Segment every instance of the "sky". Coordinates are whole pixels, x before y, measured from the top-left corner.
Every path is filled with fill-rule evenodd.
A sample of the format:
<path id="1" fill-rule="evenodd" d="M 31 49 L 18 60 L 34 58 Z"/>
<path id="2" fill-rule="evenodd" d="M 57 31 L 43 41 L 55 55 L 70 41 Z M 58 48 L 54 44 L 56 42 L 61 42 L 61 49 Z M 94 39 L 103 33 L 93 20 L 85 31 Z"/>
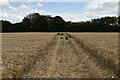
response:
<path id="1" fill-rule="evenodd" d="M 31 13 L 38 13 L 42 15 L 51 15 L 53 17 L 57 16 L 61 16 L 65 21 L 69 21 L 76 22 L 89 20 L 98 18 L 108 16 L 118 16 L 118 4 L 119 0 L 74 0 L 74 3 L 73 0 L 33 0 L 18 0 L 20 1 L 14 0 L 0 0 L 0 20 L 5 20 L 9 21 L 13 23 L 21 22 L 23 18 Z"/>

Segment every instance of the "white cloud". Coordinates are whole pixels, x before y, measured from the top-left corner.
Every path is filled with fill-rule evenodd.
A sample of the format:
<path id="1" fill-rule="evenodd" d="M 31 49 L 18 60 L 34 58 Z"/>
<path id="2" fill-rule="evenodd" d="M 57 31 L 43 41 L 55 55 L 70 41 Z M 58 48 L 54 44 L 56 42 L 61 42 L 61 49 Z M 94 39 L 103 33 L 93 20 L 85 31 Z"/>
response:
<path id="1" fill-rule="evenodd" d="M 5 6 L 9 4 L 8 2 L 0 2 L 0 6 L 6 5 Z"/>
<path id="2" fill-rule="evenodd" d="M 50 16 L 51 15 L 53 16 L 51 17 L 60 16 L 66 21 L 69 21 L 76 22 L 90 20 L 96 18 L 101 18 L 99 17 L 103 16 L 105 15 L 96 14 L 88 12 L 85 12 L 81 14 L 77 13 L 57 13 L 51 12 L 53 13 L 49 12 Z"/>
<path id="3" fill-rule="evenodd" d="M 14 14 L 3 13 L 5 14 L 2 14 L 2 20 L 7 20 L 11 22 L 20 21 L 22 20 L 20 19 L 24 18 L 20 15 Z M 13 18 L 14 18 L 14 19 L 13 20 Z"/>
<path id="4" fill-rule="evenodd" d="M 8 7 L 10 8 L 0 10 L 1 14 L 0 20 L 7 20 L 13 22 L 11 23 L 21 22 L 22 20 L 25 16 L 30 14 L 31 13 L 39 13 L 43 15 L 44 13 L 48 13 L 46 11 L 42 10 L 32 9 L 30 8 L 26 5 L 21 5 L 17 7 L 14 7 L 10 5 Z"/>
<path id="5" fill-rule="evenodd" d="M 17 12 L 18 11 L 17 8 L 13 7 L 10 5 L 9 6 L 10 10 L 13 12 Z M 3 10 L 4 10 L 4 9 L 3 8 Z"/>
<path id="6" fill-rule="evenodd" d="M 21 8 L 29 8 L 25 5 L 20 5 Z"/>
<path id="7" fill-rule="evenodd" d="M 118 1 L 120 0 L 94 0 L 96 1 L 89 2 L 87 5 L 86 9 L 90 10 L 95 13 L 100 14 L 106 15 L 117 16 L 118 14 Z"/>
<path id="8" fill-rule="evenodd" d="M 7 0 L 10 2 L 89 2 L 93 0 L 91 0 Z"/>
<path id="9" fill-rule="evenodd" d="M 7 0 L 0 0 L 0 6 L 5 6 L 9 5 L 9 1 Z"/>
<path id="10" fill-rule="evenodd" d="M 38 8 L 39 7 L 42 7 L 44 5 L 40 3 L 37 3 Z"/>
<path id="11" fill-rule="evenodd" d="M 120 1 L 118 4 L 118 16 L 120 16 Z"/>
<path id="12" fill-rule="evenodd" d="M 6 2 L 10 2 L 7 0 L 0 0 L 0 3 L 4 2 L 2 3 Z"/>
<path id="13" fill-rule="evenodd" d="M 1 0 L 0 2 L 6 2 L 6 1 L 9 1 L 9 2 L 90 2 L 94 0 Z M 103 0 L 101 1 L 101 0 L 96 0 L 96 1 L 99 1 L 99 2 L 118 2 L 119 0 Z M 95 0 L 94 1 L 95 1 Z"/>
<path id="14" fill-rule="evenodd" d="M 43 2 L 48 0 L 9 0 L 9 2 Z"/>

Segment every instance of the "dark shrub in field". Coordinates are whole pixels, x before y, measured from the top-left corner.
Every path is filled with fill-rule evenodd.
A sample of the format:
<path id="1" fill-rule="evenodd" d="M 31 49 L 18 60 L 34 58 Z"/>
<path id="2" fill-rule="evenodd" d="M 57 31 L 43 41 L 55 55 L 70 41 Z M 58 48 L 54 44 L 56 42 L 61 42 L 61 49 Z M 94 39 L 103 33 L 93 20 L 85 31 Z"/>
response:
<path id="1" fill-rule="evenodd" d="M 64 33 L 59 34 L 62 35 L 64 35 Z"/>
<path id="2" fill-rule="evenodd" d="M 63 39 L 63 37 L 60 37 L 60 39 Z"/>
<path id="3" fill-rule="evenodd" d="M 64 35 L 64 33 L 57 33 L 57 35 Z"/>
<path id="4" fill-rule="evenodd" d="M 66 35 L 69 35 L 67 32 Z"/>
<path id="5" fill-rule="evenodd" d="M 70 38 L 67 36 L 65 36 L 65 39 L 68 40 Z"/>
<path id="6" fill-rule="evenodd" d="M 60 35 L 60 33 L 57 33 L 57 35 Z"/>

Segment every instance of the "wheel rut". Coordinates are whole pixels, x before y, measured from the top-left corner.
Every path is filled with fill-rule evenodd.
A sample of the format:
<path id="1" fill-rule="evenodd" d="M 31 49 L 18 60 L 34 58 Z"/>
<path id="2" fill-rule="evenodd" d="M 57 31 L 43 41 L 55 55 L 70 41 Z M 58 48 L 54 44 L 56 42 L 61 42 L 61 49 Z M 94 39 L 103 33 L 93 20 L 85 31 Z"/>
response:
<path id="1" fill-rule="evenodd" d="M 71 38 L 67 39 L 65 39 L 65 36 L 57 36 L 57 38 L 54 42 L 48 49 L 41 52 L 44 55 L 40 55 L 33 68 L 27 72 L 24 76 L 26 78 L 109 78 L 114 77 L 114 74 L 110 73 L 109 73 L 106 71 L 101 69 L 95 60 L 92 56 L 88 55 L 90 53 L 88 53 L 81 48 L 83 47 L 79 47 L 75 41 Z"/>

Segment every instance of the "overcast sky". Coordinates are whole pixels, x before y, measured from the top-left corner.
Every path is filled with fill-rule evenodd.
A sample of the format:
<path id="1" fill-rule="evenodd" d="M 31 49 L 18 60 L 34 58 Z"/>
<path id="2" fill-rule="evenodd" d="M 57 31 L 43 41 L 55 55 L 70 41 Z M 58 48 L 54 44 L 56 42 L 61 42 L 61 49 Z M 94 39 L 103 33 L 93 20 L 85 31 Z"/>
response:
<path id="1" fill-rule="evenodd" d="M 2 0 L 4 1 L 0 1 L 0 20 L 7 20 L 13 23 L 20 22 L 21 22 L 23 18 L 27 15 L 31 13 L 38 13 L 42 15 L 50 15 L 54 17 L 55 16 L 61 16 L 64 20 L 69 21 L 77 22 L 80 21 L 84 21 L 92 19 L 97 18 L 108 16 L 118 16 L 118 1 L 120 0 L 75 0 L 72 2 L 73 0 L 64 0 L 64 3 L 63 0 L 37 0 L 33 2 L 33 0 L 19 0 L 19 2 L 15 0 Z"/>

